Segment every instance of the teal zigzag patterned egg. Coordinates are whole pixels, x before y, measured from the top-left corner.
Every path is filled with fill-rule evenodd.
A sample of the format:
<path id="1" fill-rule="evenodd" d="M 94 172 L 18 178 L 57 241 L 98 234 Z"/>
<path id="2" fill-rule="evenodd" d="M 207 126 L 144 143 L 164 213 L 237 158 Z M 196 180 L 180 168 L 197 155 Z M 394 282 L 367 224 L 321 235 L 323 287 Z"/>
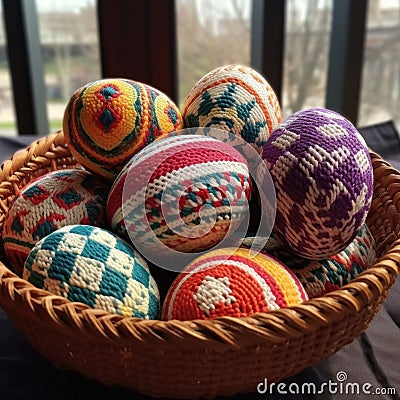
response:
<path id="1" fill-rule="evenodd" d="M 375 250 L 376 246 L 374 238 L 367 225 L 364 223 L 357 233 L 354 239 L 345 249 L 330 257 L 322 259 L 314 260 L 307 259 L 297 255 L 286 245 L 274 237 L 270 237 L 263 251 L 278 259 L 291 269 L 305 289 L 310 299 L 321 296 L 325 294 L 338 289 L 355 279 L 362 272 L 370 267 L 376 262 L 377 256 Z M 254 239 L 250 237 L 245 240 L 243 247 L 251 247 Z"/>
<path id="2" fill-rule="evenodd" d="M 71 225 L 60 229 L 39 241 L 32 250 L 24 266 L 23 277 L 35 286 L 74 302 L 81 302 L 91 307 L 128 317 L 134 317 L 146 319 L 157 319 L 159 315 L 160 304 L 158 287 L 150 273 L 147 263 L 132 247 L 112 233 L 102 228 L 85 225 Z"/>
<path id="3" fill-rule="evenodd" d="M 292 253 L 288 248 L 282 247 L 271 251 L 271 254 L 278 258 L 291 268 L 304 287 L 309 297 L 314 298 L 338 289 L 350 282 L 365 270 L 372 266 L 376 262 L 375 241 L 366 224 L 364 224 L 357 233 L 353 241 L 342 251 L 328 258 L 319 260 L 311 260 L 300 257 Z"/>
<path id="4" fill-rule="evenodd" d="M 20 191 L 15 198 L 6 215 L 2 234 L 2 238 L 5 252 L 16 273 L 21 274 L 25 260 L 33 247 L 41 238 L 62 227 L 73 224 L 84 224 L 98 226 L 105 226 L 105 213 L 107 193 L 109 186 L 89 172 L 81 169 L 68 169 L 50 172 L 31 182 Z"/>
<path id="5" fill-rule="evenodd" d="M 210 127 L 227 131 L 241 137 L 245 141 L 249 143 L 260 153 L 263 145 L 273 130 L 281 121 L 281 111 L 279 102 L 274 91 L 265 78 L 250 67 L 239 65 L 227 65 L 213 70 L 200 79 L 190 91 L 184 102 L 182 114 L 186 128 L 197 127 Z"/>

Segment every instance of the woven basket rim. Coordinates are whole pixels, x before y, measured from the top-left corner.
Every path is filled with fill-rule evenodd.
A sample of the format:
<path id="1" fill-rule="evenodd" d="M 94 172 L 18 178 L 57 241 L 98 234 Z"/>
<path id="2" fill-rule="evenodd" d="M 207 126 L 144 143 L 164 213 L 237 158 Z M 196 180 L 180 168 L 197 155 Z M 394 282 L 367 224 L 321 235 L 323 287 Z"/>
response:
<path id="1" fill-rule="evenodd" d="M 308 332 L 314 332 L 328 324 L 333 325 L 349 313 L 355 314 L 372 302 L 386 288 L 390 287 L 399 273 L 400 255 L 400 239 L 396 238 L 386 253 L 378 259 L 374 265 L 359 275 L 348 284 L 323 296 L 306 301 L 298 305 L 240 318 L 224 316 L 206 320 L 177 321 L 143 320 L 132 317 L 125 317 L 105 311 L 91 308 L 83 303 L 72 302 L 63 297 L 54 295 L 42 289 L 38 289 L 12 272 L 4 262 L 0 260 L 0 286 L 15 303 L 15 307 L 24 304 L 29 310 L 31 318 L 43 318 L 66 333 L 84 335 L 93 340 L 121 340 L 132 345 L 136 342 L 151 346 L 162 346 L 166 342 L 183 346 L 186 338 L 192 347 L 194 343 L 217 349 L 223 347 L 242 348 L 253 341 L 259 341 L 261 337 L 269 343 L 281 343 L 287 339 L 302 336 Z M 62 130 L 35 141 L 26 148 L 18 151 L 1 165 L 0 184 L 0 200 L 4 199 L 3 190 L 8 190 L 6 180 L 19 180 L 18 174 L 24 174 L 34 170 L 43 158 L 50 160 L 54 159 L 53 149 L 61 147 L 65 149 L 65 157 L 69 155 L 64 143 Z M 400 173 L 383 160 L 379 155 L 370 150 L 372 161 L 381 163 L 387 170 L 388 175 L 400 182 Z"/>

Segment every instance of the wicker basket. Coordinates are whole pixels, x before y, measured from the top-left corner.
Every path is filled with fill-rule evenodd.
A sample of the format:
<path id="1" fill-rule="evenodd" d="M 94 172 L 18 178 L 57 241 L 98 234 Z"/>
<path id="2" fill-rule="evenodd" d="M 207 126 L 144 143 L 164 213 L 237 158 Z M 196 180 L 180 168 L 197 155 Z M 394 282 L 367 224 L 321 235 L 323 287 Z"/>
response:
<path id="1" fill-rule="evenodd" d="M 241 319 L 225 317 L 204 321 L 147 321 L 123 317 L 92 309 L 80 303 L 74 303 L 34 287 L 11 272 L 6 265 L 0 262 L 0 305 L 12 320 L 24 333 L 38 351 L 58 367 L 75 370 L 102 383 L 130 388 L 155 397 L 196 398 L 255 391 L 257 384 L 267 377 L 269 382 L 289 377 L 331 355 L 357 337 L 367 326 L 380 308 L 399 272 L 400 254 L 400 173 L 371 151 L 375 177 L 374 196 L 367 222 L 376 240 L 379 259 L 375 265 L 343 288 L 319 298 L 306 302 L 301 305 Z M 19 151 L 2 165 L 0 181 L 0 228 L 12 199 L 21 186 L 47 171 L 75 166 L 76 162 L 71 156 L 64 144 L 63 135 L 59 132 L 37 141 L 25 150 Z"/>

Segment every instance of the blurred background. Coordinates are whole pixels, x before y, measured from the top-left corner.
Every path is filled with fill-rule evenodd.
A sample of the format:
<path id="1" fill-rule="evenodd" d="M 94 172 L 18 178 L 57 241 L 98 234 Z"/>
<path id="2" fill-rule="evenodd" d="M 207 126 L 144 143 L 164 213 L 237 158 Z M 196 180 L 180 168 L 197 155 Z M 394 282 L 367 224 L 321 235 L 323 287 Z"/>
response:
<path id="1" fill-rule="evenodd" d="M 60 128 L 65 105 L 74 91 L 85 83 L 101 78 L 101 67 L 96 0 L 35 0 L 44 76 L 47 112 L 50 130 L 54 131 Z M 180 106 L 190 89 L 205 73 L 216 67 L 231 63 L 251 64 L 252 0 L 176 0 L 175 5 L 177 57 L 177 101 Z M 281 103 L 284 117 L 306 107 L 324 106 L 327 87 L 327 76 L 332 24 L 333 0 L 286 0 L 284 43 L 282 96 Z M 400 0 L 368 0 L 358 115 L 358 126 L 364 126 L 392 119 L 400 127 Z M 0 135 L 17 135 L 17 130 L 9 65 L 2 2 L 0 5 Z"/>

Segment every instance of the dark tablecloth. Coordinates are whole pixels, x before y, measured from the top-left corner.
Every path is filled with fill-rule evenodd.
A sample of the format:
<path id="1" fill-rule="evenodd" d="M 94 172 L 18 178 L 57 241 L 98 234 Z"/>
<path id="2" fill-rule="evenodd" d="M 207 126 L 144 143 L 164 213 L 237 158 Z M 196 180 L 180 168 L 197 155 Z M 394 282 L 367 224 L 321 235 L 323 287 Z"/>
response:
<path id="1" fill-rule="evenodd" d="M 323 394 L 318 395 L 280 394 L 275 390 L 273 394 L 258 394 L 255 388 L 254 393 L 238 395 L 230 398 L 230 400 L 265 399 L 331 399 L 335 400 L 359 398 L 400 399 L 400 277 L 390 293 L 383 307 L 367 329 L 354 341 L 326 360 L 284 381 L 287 391 L 291 383 L 297 383 L 299 387 L 304 383 L 314 383 L 317 387 L 330 381 L 337 382 L 337 373 L 344 372 L 348 375 L 345 382 L 358 384 L 360 395 L 345 394 L 343 389 L 334 394 L 325 387 Z M 137 393 L 118 388 L 106 387 L 96 382 L 89 380 L 74 372 L 60 370 L 54 367 L 37 353 L 4 313 L 0 309 L 0 400 L 27 399 L 50 399 L 63 400 L 92 398 L 97 400 L 128 399 L 150 399 Z M 0 160 L 6 159 L 18 149 L 33 141 L 35 137 L 0 138 Z M 393 151 L 384 155 L 396 165 L 400 167 L 400 140 L 394 141 L 393 132 L 387 141 Z M 388 126 L 382 123 L 381 131 L 375 127 L 366 127 L 365 136 L 369 145 L 375 149 L 374 139 L 380 141 L 379 132 L 387 132 Z M 361 393 L 363 384 L 368 384 L 371 392 L 381 388 L 394 388 L 397 393 L 388 395 L 369 395 Z M 384 146 L 376 150 L 385 150 Z M 398 154 L 394 145 L 398 146 Z M 375 129 L 375 134 L 371 133 Z"/>

